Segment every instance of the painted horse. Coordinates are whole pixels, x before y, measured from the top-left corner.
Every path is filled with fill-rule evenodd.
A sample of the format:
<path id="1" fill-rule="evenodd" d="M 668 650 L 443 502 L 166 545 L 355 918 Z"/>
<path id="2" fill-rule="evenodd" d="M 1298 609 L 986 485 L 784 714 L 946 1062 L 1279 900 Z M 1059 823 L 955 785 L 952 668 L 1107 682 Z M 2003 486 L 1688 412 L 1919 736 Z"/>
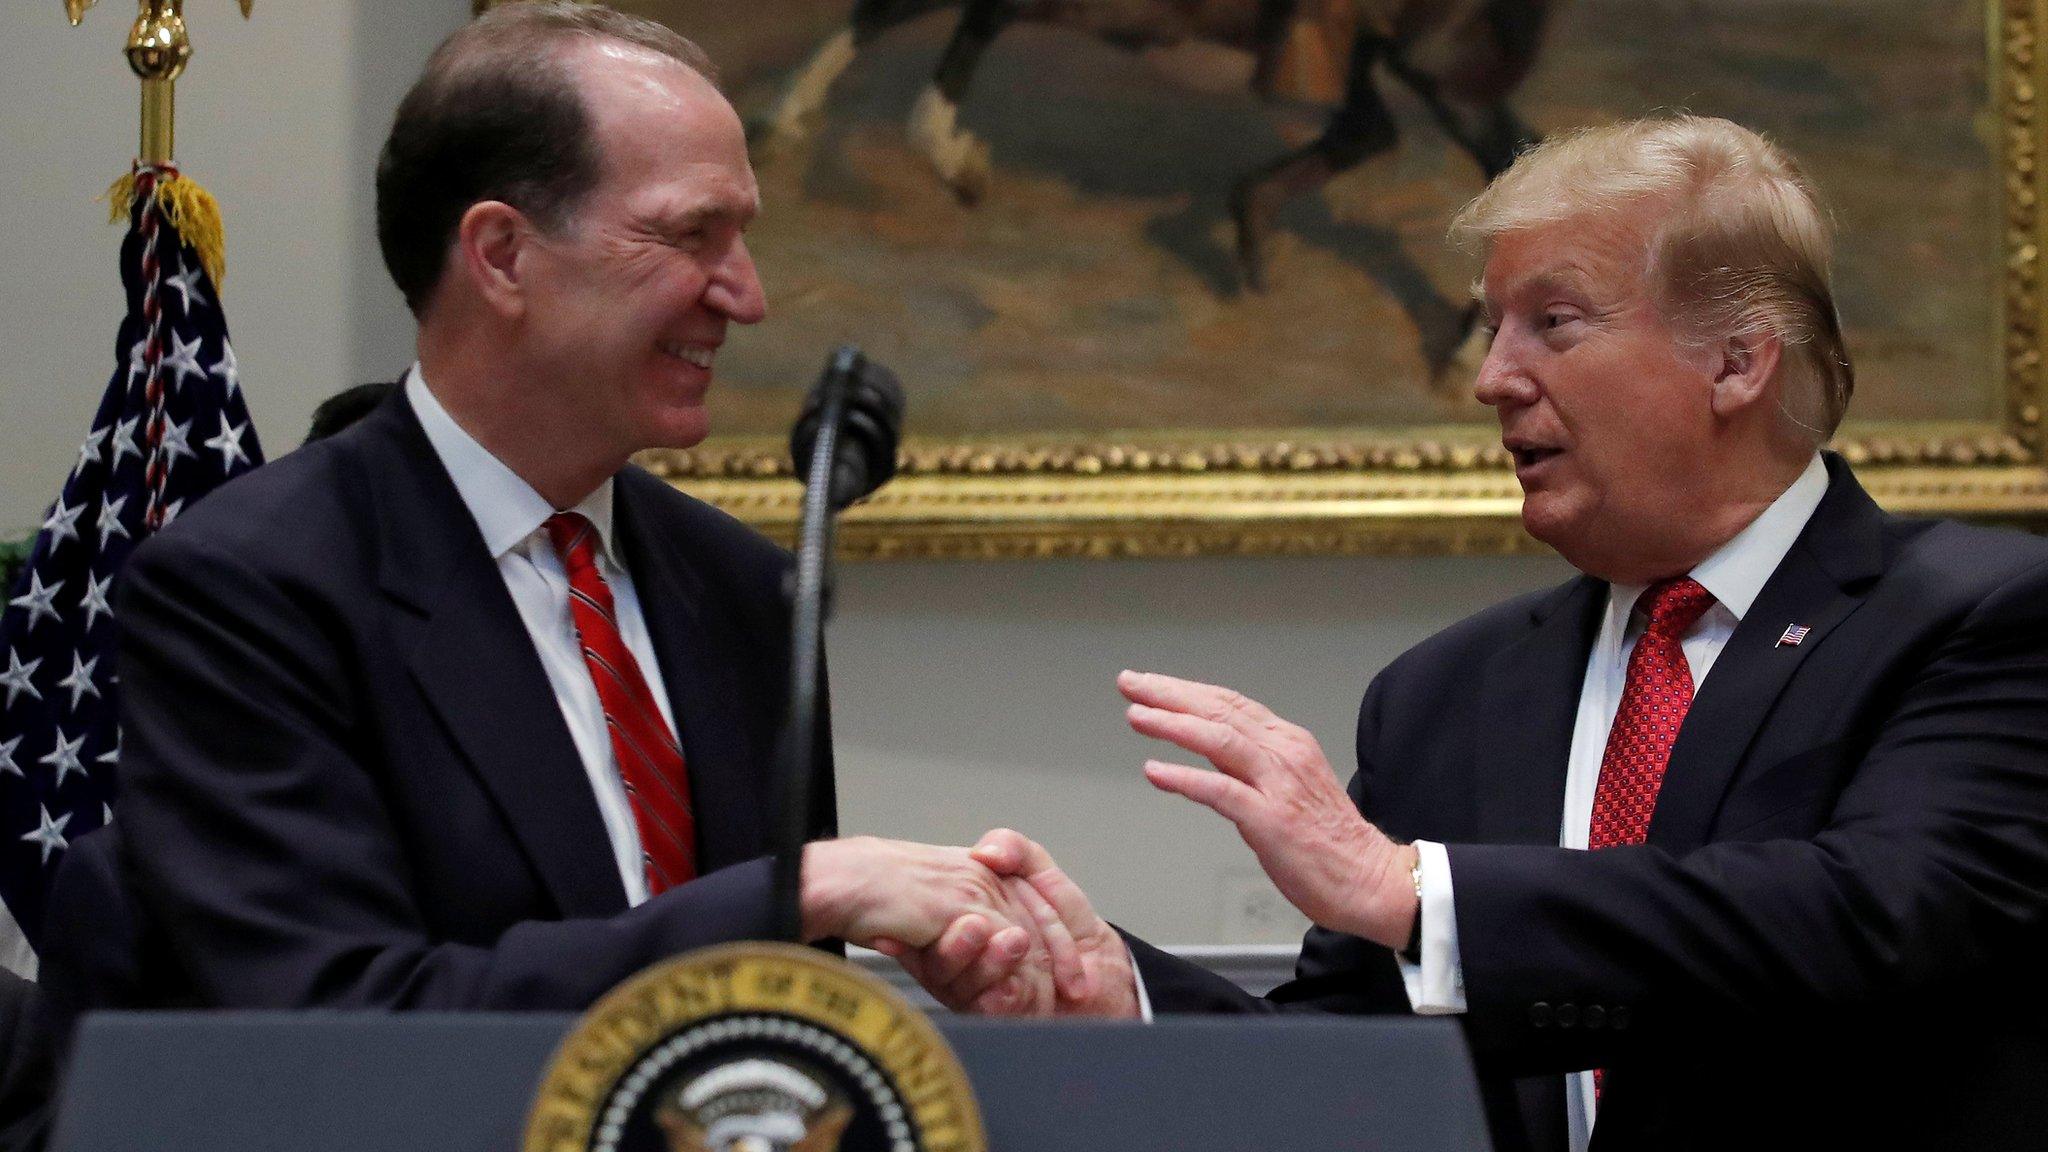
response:
<path id="1" fill-rule="evenodd" d="M 1254 291 L 1265 286 L 1265 242 L 1280 206 L 1396 145 L 1397 125 L 1380 92 L 1381 71 L 1414 92 L 1446 134 L 1474 159 L 1489 182 L 1535 137 L 1507 103 L 1534 65 L 1554 0 L 857 0 L 850 24 L 823 44 L 793 75 L 768 118 L 756 126 L 756 140 L 771 147 L 803 138 L 834 82 L 873 39 L 918 16 L 957 4 L 962 13 L 929 83 L 913 105 L 907 133 L 962 202 L 973 203 L 985 192 L 992 172 L 988 145 L 958 123 L 959 108 L 983 54 L 1004 28 L 1022 21 L 1081 29 L 1120 47 L 1136 50 L 1200 41 L 1248 50 L 1253 54 L 1252 88 L 1266 99 L 1285 94 L 1289 74 L 1313 91 L 1316 69 L 1302 82 L 1302 60 L 1324 57 L 1322 75 L 1336 106 L 1318 136 L 1240 178 L 1230 196 L 1240 274 Z"/>

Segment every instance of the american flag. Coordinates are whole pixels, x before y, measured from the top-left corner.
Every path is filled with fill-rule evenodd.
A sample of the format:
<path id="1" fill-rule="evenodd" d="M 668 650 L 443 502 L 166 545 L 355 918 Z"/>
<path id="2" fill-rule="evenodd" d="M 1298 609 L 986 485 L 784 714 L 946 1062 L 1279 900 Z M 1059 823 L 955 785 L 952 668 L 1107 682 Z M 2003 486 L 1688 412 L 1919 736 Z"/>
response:
<path id="1" fill-rule="evenodd" d="M 1789 625 L 1777 641 L 1776 647 L 1799 646 L 1810 631 L 1810 627 L 1801 625 Z"/>
<path id="2" fill-rule="evenodd" d="M 113 583 L 134 545 L 214 487 L 262 462 L 261 450 L 248 416 L 216 287 L 198 251 L 179 231 L 167 203 L 189 204 L 203 192 L 169 187 L 181 179 L 173 167 L 139 168 L 120 262 L 128 307 L 117 339 L 117 364 L 75 462 L 0 613 L 0 895 L 13 924 L 0 921 L 0 963 L 32 976 L 49 881 L 71 841 L 111 820 L 119 755 Z"/>

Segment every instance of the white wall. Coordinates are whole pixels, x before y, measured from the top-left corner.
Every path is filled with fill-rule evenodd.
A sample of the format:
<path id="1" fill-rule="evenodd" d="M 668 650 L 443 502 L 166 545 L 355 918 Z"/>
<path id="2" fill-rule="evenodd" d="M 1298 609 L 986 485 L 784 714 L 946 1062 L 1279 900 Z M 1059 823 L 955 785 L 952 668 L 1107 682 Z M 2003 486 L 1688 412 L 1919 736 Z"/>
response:
<path id="1" fill-rule="evenodd" d="M 1271 560 L 860 565 L 845 570 L 832 643 L 844 828 L 961 843 L 1002 822 L 1045 840 L 1112 918 L 1166 942 L 1292 940 L 1299 927 L 1226 824 L 1144 784 L 1137 768 L 1153 749 L 1123 728 L 1111 676 L 1127 665 L 1224 680 L 1320 732 L 1340 769 L 1348 770 L 1353 709 L 1369 675 L 1405 646 L 1486 603 L 1564 574 L 1556 560 Z M 369 186 L 374 154 L 397 98 L 435 40 L 466 17 L 467 0 L 264 0 L 245 26 L 228 0 L 199 0 L 187 6 L 198 55 L 180 88 L 179 160 L 221 198 L 230 237 L 226 303 L 256 422 L 273 456 L 294 445 L 317 401 L 348 383 L 392 376 L 410 360 L 410 325 L 377 260 Z M 91 12 L 83 29 L 66 27 L 58 0 L 0 3 L 0 134 L 8 156 L 0 180 L 0 536 L 29 530 L 59 485 L 108 377 L 120 300 L 115 264 L 119 233 L 92 199 L 133 156 L 136 88 L 119 53 L 129 14 L 111 2 Z"/>

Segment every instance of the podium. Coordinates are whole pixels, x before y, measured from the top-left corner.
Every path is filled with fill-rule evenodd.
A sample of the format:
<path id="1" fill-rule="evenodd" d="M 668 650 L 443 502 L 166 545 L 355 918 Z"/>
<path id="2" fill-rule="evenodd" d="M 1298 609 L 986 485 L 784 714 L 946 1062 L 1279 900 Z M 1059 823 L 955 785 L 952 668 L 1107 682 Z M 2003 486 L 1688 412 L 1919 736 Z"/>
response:
<path id="1" fill-rule="evenodd" d="M 1154 1024 L 1049 1021 L 1006 1022 L 940 1016 L 937 1021 L 973 1081 L 993 1152 L 1198 1152 L 1276 1148 L 1394 1152 L 1486 1152 L 1490 1147 L 1468 1054 L 1458 1027 L 1448 1021 L 1407 1018 L 1165 1018 Z M 573 1016 L 331 1013 L 112 1013 L 87 1017 L 78 1033 L 53 1132 L 53 1152 L 509 1152 L 516 1151 L 538 1079 L 556 1046 L 576 1021 Z"/>

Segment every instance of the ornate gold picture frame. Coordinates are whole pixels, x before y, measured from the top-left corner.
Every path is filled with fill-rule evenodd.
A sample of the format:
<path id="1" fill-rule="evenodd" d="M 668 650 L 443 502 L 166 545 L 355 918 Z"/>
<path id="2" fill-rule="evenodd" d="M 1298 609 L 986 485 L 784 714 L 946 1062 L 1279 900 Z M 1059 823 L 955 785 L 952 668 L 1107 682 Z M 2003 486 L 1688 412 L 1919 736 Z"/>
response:
<path id="1" fill-rule="evenodd" d="M 1188 428 L 1175 414 L 1132 410 L 1128 428 L 956 428 L 920 436 L 918 379 L 910 373 L 910 427 L 898 480 L 845 518 L 841 548 L 856 557 L 1136 556 L 1271 553 L 1505 553 L 1538 549 L 1518 525 L 1519 492 L 1489 413 L 1477 408 L 1407 423 Z M 2040 528 L 2048 525 L 2048 472 L 2041 460 L 2042 302 L 2040 276 L 2044 67 L 2039 42 L 2047 0 L 1952 0 L 1951 37 L 1982 35 L 1983 57 L 1967 62 L 1989 89 L 1955 132 L 1985 160 L 1968 196 L 1950 198 L 1986 218 L 1952 230 L 1951 242 L 1916 240 L 1920 258 L 1955 264 L 1961 308 L 1919 341 L 1920 354 L 1982 367 L 1919 376 L 1899 367 L 1889 390 L 1861 396 L 1835 445 L 1889 509 Z M 764 433 L 785 423 L 801 380 L 755 405 L 745 385 L 727 385 L 721 358 L 721 386 L 734 392 L 717 424 L 743 429 L 688 451 L 651 453 L 643 460 L 660 475 L 778 536 L 793 531 L 799 495 L 781 438 Z M 806 56 L 729 48 L 703 32 L 733 0 L 629 0 L 623 6 L 657 16 L 702 39 L 722 63 L 736 54 L 748 65 L 725 84 L 745 117 L 762 118 Z M 1853 74 L 1862 58 L 1801 60 L 1793 46 L 1756 57 L 1792 76 Z M 1685 104 L 1702 113 L 1721 110 L 1682 92 L 1645 92 L 1640 107 L 1585 107 L 1583 123 Z M 1845 228 L 1842 251 L 1884 254 L 1899 237 Z M 785 302 L 760 332 L 783 331 L 822 290 Z M 757 156 L 770 218 L 778 212 L 775 158 Z M 1910 344 L 1886 327 L 1872 341 L 1881 367 Z M 1948 407 L 1929 417 L 1910 397 L 1912 389 L 1940 390 Z M 1925 0 L 1855 0 L 1877 12 L 1929 8 Z M 778 287 L 772 244 L 755 243 L 774 301 Z M 1912 291 L 1911 276 L 1880 272 L 1881 290 Z M 1815 106 L 1828 116 L 1854 114 L 1823 107 L 1835 90 L 1813 81 Z M 1858 190 L 1831 186 L 1821 170 L 1822 192 L 1838 203 Z M 784 200 L 801 196 L 805 177 L 790 176 L 781 187 Z M 1863 368 L 1855 315 L 1847 315 L 1851 348 Z M 796 0 L 816 19 L 820 0 Z M 1901 204 L 1918 189 L 1889 188 Z M 994 180 L 1005 180 L 999 145 Z"/>

